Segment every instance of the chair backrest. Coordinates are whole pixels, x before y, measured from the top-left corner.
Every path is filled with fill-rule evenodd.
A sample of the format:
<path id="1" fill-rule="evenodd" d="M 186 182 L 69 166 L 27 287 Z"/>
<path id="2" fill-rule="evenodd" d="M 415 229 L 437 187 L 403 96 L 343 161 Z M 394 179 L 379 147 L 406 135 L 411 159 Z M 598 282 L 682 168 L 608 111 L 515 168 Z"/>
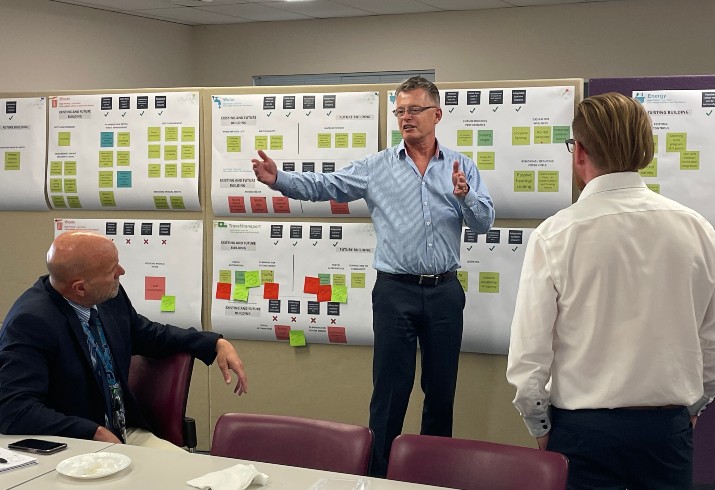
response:
<path id="1" fill-rule="evenodd" d="M 387 473 L 388 479 L 440 486 L 464 490 L 497 490 L 501 489 L 562 490 L 566 488 L 568 465 L 567 459 L 561 454 L 529 448 L 472 440 L 420 435 L 406 435 L 397 436 L 392 444 Z"/>
<path id="2" fill-rule="evenodd" d="M 240 413 L 229 413 L 221 416 L 216 423 L 210 454 L 248 460 L 361 475 L 366 475 L 373 441 L 373 434 L 369 428 L 357 425 L 287 416 Z"/>
<path id="3" fill-rule="evenodd" d="M 715 484 L 715 466 L 712 461 L 715 461 L 715 406 L 711 406 L 699 416 L 693 434 L 693 482 L 700 485 L 707 484 L 711 485 Z"/>
<path id="4" fill-rule="evenodd" d="M 154 358 L 138 355 L 132 356 L 128 379 L 129 388 L 137 400 L 140 409 L 150 425 L 155 435 L 180 447 L 187 446 L 184 430 L 184 420 L 193 366 L 194 358 L 191 354 L 181 353 L 164 358 Z"/>

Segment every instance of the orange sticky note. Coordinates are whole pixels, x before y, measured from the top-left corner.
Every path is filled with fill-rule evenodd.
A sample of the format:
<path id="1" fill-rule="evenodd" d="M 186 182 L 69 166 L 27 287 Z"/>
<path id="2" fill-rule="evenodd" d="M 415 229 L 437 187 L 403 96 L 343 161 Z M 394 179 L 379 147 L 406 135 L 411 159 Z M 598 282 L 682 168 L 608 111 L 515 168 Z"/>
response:
<path id="1" fill-rule="evenodd" d="M 317 294 L 320 286 L 320 279 L 316 277 L 312 277 L 306 276 L 304 283 L 304 293 Z"/>
<path id="2" fill-rule="evenodd" d="M 231 288 L 232 288 L 231 284 L 225 283 L 217 283 L 216 294 L 216 299 L 222 299 L 229 300 L 231 296 Z"/>
<path id="3" fill-rule="evenodd" d="M 166 279 L 165 277 L 145 276 L 145 300 L 162 300 L 162 298 L 165 294 L 165 287 Z"/>
<path id="4" fill-rule="evenodd" d="M 320 285 L 317 295 L 317 302 L 330 302 L 332 297 L 332 285 Z"/>
<path id="5" fill-rule="evenodd" d="M 279 295 L 279 283 L 265 282 L 264 285 L 264 290 L 263 299 L 278 299 Z"/>

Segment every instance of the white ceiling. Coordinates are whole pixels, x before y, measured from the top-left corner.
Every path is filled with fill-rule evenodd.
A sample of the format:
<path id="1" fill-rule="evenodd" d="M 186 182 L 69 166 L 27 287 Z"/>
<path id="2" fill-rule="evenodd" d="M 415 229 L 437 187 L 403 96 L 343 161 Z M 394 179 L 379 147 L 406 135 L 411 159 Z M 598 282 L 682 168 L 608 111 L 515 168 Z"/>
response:
<path id="1" fill-rule="evenodd" d="M 111 11 L 188 25 L 229 24 L 252 22 L 297 20 L 401 14 L 432 12 L 508 8 L 542 5 L 569 4 L 619 0 L 49 0 L 55 2 Z"/>

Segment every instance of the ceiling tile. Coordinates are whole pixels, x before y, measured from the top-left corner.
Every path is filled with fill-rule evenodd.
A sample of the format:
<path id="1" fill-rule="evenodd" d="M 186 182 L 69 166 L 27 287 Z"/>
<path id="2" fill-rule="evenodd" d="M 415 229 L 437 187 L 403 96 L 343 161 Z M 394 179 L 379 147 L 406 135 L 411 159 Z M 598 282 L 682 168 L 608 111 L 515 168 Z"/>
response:
<path id="1" fill-rule="evenodd" d="M 209 11 L 218 14 L 228 15 L 256 21 L 277 21 L 300 20 L 311 19 L 313 17 L 271 7 L 266 4 L 252 3 L 245 3 L 243 4 L 222 5 L 202 7 L 202 10 Z"/>
<path id="2" fill-rule="evenodd" d="M 384 0 L 334 0 L 335 3 L 339 3 L 344 5 L 348 5 L 374 14 L 393 14 L 416 13 L 441 11 L 440 8 L 428 5 L 418 0 L 390 0 L 389 2 Z"/>
<path id="3" fill-rule="evenodd" d="M 243 19 L 231 16 L 223 15 L 195 8 L 181 7 L 157 9 L 150 9 L 138 11 L 134 11 L 135 14 L 145 15 L 182 23 L 187 23 L 191 25 L 216 24 L 224 24 L 248 22 L 248 19 Z"/>

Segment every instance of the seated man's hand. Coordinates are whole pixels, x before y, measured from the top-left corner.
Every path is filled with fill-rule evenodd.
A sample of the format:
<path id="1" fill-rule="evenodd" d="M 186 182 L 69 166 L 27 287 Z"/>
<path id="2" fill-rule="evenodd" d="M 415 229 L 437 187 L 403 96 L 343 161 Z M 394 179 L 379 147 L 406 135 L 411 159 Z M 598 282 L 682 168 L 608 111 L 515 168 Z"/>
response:
<path id="1" fill-rule="evenodd" d="M 240 395 L 247 392 L 247 377 L 242 362 L 233 346 L 228 340 L 222 338 L 217 341 L 216 348 L 217 355 L 216 359 L 227 385 L 231 382 L 231 370 L 235 372 L 237 376 L 237 383 L 234 392 Z"/>
<path id="2" fill-rule="evenodd" d="M 93 438 L 93 440 L 113 443 L 122 444 L 122 441 L 118 439 L 116 435 L 104 426 L 98 426 L 98 427 Z"/>

